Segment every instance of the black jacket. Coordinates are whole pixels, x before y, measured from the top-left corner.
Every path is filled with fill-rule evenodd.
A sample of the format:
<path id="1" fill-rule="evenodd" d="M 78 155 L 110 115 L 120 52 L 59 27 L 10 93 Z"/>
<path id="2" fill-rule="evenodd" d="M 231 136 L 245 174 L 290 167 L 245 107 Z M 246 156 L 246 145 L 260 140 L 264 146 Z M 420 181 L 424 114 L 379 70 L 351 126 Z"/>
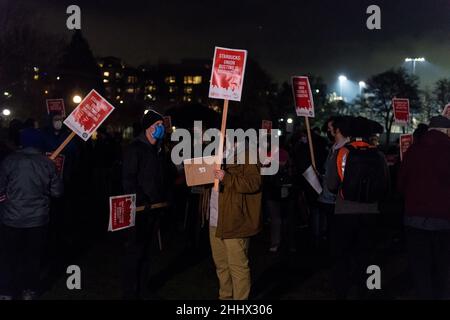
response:
<path id="1" fill-rule="evenodd" d="M 32 148 L 25 148 L 11 154 L 4 159 L 1 165 L 0 172 L 0 220 L 3 224 L 11 227 L 22 228 L 38 227 L 46 225 L 49 220 L 49 211 L 50 197 L 58 197 L 62 195 L 63 189 L 62 182 L 57 173 L 54 163 L 36 149 Z"/>
<path id="2" fill-rule="evenodd" d="M 124 194 L 136 194 L 136 206 L 149 205 L 165 201 L 167 200 L 167 190 L 168 186 L 167 175 L 167 162 L 162 152 L 157 145 L 150 144 L 143 133 L 131 142 L 129 146 L 125 149 L 123 157 L 123 173 L 122 177 Z"/>

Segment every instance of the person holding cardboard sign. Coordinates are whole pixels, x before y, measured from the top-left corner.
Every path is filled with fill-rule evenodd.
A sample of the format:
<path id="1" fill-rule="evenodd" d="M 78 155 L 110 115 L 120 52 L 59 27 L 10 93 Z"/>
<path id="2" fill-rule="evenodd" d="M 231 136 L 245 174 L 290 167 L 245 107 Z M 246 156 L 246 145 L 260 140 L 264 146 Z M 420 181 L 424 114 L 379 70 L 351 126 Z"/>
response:
<path id="1" fill-rule="evenodd" d="M 150 260 L 150 246 L 158 224 L 159 218 L 164 209 L 151 210 L 151 206 L 165 201 L 167 196 L 166 171 L 164 155 L 160 146 L 165 134 L 162 115 L 150 109 L 142 119 L 142 132 L 128 147 L 124 154 L 123 169 L 123 191 L 127 194 L 136 194 L 136 206 L 145 206 L 144 211 L 136 216 L 135 227 L 122 231 L 126 234 L 125 251 L 123 257 L 123 296 L 127 299 L 136 299 L 142 297 L 147 283 Z"/>
<path id="2" fill-rule="evenodd" d="M 250 237 L 255 235 L 261 231 L 261 178 L 259 166 L 255 164 L 248 164 L 248 155 L 245 164 L 237 164 L 237 153 L 246 151 L 238 148 L 236 152 L 232 152 L 231 156 L 236 155 L 233 164 L 226 164 L 223 169 L 216 169 L 215 176 L 220 182 L 218 192 L 212 189 L 210 204 L 210 241 L 212 252 L 220 287 L 219 294 L 219 300 L 247 300 L 249 295 L 251 284 L 248 251 Z"/>

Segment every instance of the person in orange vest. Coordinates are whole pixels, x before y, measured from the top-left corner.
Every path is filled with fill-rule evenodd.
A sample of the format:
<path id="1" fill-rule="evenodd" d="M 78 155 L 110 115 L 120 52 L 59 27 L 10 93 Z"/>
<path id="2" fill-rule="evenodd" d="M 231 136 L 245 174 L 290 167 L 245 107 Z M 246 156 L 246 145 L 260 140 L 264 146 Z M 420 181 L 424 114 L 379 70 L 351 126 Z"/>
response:
<path id="1" fill-rule="evenodd" d="M 329 190 L 336 194 L 336 200 L 331 232 L 331 250 L 335 263 L 333 274 L 336 295 L 338 299 L 346 299 L 355 279 L 360 299 L 367 295 L 367 268 L 371 265 L 377 265 L 371 254 L 376 243 L 376 234 L 377 218 L 379 214 L 378 202 L 388 194 L 389 188 L 389 173 L 387 164 L 383 154 L 374 146 L 369 144 L 370 137 L 373 133 L 372 121 L 360 117 L 351 119 L 350 128 L 350 141 L 335 154 L 328 167 L 329 176 L 327 182 Z M 352 265 L 356 266 L 353 270 Z"/>

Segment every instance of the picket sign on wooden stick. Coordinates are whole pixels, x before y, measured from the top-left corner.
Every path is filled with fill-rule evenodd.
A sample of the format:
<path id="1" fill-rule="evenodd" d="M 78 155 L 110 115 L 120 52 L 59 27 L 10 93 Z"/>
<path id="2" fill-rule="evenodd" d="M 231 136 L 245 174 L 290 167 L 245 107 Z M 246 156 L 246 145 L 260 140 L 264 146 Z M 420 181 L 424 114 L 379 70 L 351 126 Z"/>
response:
<path id="1" fill-rule="evenodd" d="M 216 170 L 220 170 L 222 164 L 223 154 L 224 141 L 226 132 L 226 129 L 227 117 L 229 100 L 225 99 L 224 104 L 222 116 L 221 130 L 220 134 L 219 147 L 218 154 L 216 162 Z M 219 191 L 219 180 L 215 177 L 214 184 L 214 191 Z"/>
<path id="2" fill-rule="evenodd" d="M 317 171 L 315 159 L 313 143 L 312 138 L 310 125 L 308 116 L 307 118 L 306 116 L 305 119 L 307 131 L 310 152 L 312 165 L 314 169 L 315 170 Z"/>
<path id="3" fill-rule="evenodd" d="M 71 132 L 69 135 L 61 144 L 51 155 L 50 158 L 51 160 L 55 160 L 65 147 L 74 137 L 75 137 L 76 133 L 72 131 Z"/>

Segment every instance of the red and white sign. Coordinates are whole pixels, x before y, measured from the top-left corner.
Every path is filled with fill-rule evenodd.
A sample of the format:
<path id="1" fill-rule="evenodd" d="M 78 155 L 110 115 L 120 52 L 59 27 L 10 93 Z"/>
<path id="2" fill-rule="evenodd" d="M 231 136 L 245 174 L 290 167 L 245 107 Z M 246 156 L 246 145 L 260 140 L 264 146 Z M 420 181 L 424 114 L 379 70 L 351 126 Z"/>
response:
<path id="1" fill-rule="evenodd" d="M 116 231 L 128 228 L 135 226 L 136 206 L 136 194 L 131 194 L 129 195 L 113 196 L 109 198 L 110 206 L 110 215 L 108 231 Z"/>
<path id="2" fill-rule="evenodd" d="M 400 124 L 407 124 L 409 121 L 409 114 L 410 110 L 409 99 L 394 98 L 392 101 L 394 116 L 395 123 Z"/>
<path id="3" fill-rule="evenodd" d="M 442 115 L 450 119 L 450 104 L 447 104 L 444 109 Z"/>
<path id="4" fill-rule="evenodd" d="M 315 115 L 314 108 L 314 104 L 313 97 L 308 77 L 302 76 L 292 76 L 292 83 L 294 98 L 295 105 L 297 116 L 314 117 Z"/>
<path id="5" fill-rule="evenodd" d="M 266 131 L 269 133 L 270 133 L 272 129 L 272 121 L 266 120 L 262 120 L 262 129 L 268 130 Z"/>
<path id="6" fill-rule="evenodd" d="M 402 162 L 404 155 L 413 142 L 413 135 L 411 134 L 402 134 L 400 137 L 400 159 Z"/>
<path id="7" fill-rule="evenodd" d="M 62 177 L 63 173 L 64 164 L 65 156 L 60 154 L 52 161 L 56 164 L 55 165 L 57 174 L 61 177 Z M 53 154 L 49 152 L 48 152 L 45 154 L 49 157 Z"/>
<path id="8" fill-rule="evenodd" d="M 73 131 L 80 136 L 83 140 L 87 141 L 96 130 L 106 119 L 114 109 L 112 105 L 98 93 L 93 89 L 81 102 L 73 112 L 65 119 L 64 124 L 68 126 Z"/>
<path id="9" fill-rule="evenodd" d="M 55 113 L 60 115 L 63 117 L 65 117 L 65 109 L 64 100 L 62 99 L 48 99 L 46 100 L 47 112 L 48 114 L 53 113 Z"/>
<path id="10" fill-rule="evenodd" d="M 163 121 L 165 128 L 166 132 L 170 132 L 172 131 L 172 127 L 171 116 L 165 116 L 163 117 Z"/>
<path id="11" fill-rule="evenodd" d="M 212 98 L 237 101 L 241 101 L 241 96 L 244 78 L 247 54 L 247 50 L 227 49 L 228 48 L 215 47 L 215 51 L 212 71 L 209 92 L 209 97 Z"/>

